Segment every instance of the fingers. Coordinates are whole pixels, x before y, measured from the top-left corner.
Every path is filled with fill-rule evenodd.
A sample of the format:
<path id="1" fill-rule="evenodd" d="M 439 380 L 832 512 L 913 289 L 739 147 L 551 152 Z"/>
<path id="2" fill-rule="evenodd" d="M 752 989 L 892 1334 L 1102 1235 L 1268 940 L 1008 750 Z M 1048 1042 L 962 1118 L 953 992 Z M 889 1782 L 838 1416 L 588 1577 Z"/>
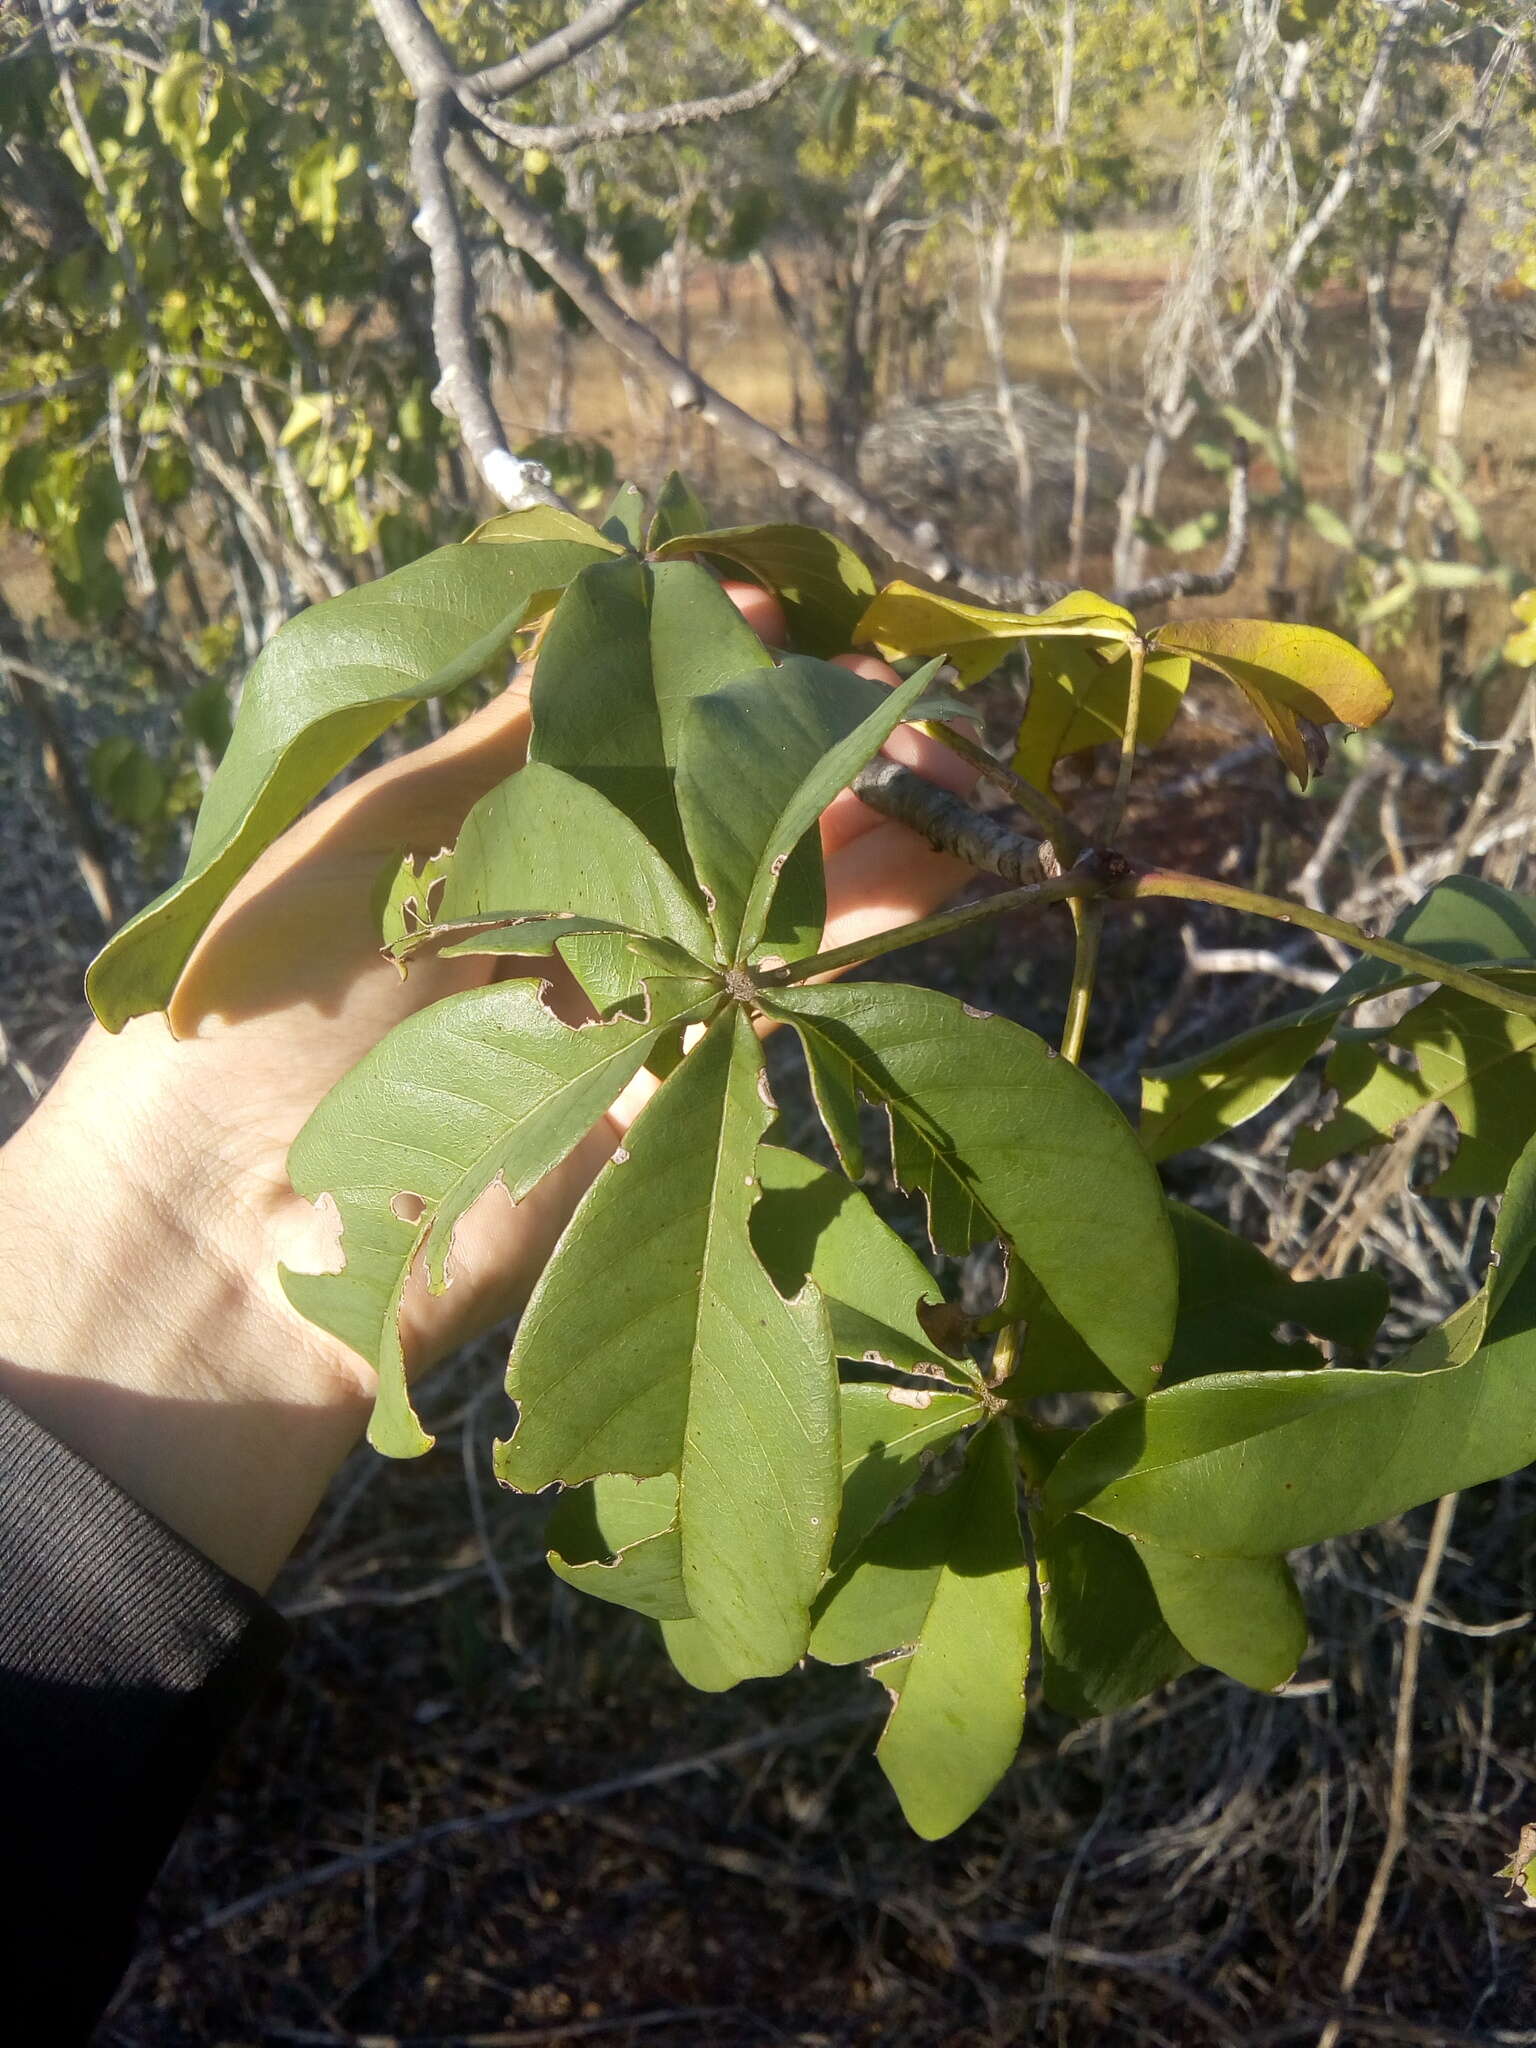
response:
<path id="1" fill-rule="evenodd" d="M 929 781 L 957 795 L 968 796 L 974 787 L 977 770 L 941 742 L 911 726 L 901 725 L 890 736 L 881 751 L 888 758 L 913 769 Z M 823 851 L 829 859 L 850 843 L 890 822 L 847 790 L 824 811 L 821 823 Z M 835 657 L 833 664 L 893 687 L 901 680 L 894 668 L 874 655 L 852 653 Z M 849 937 L 865 936 L 865 932 L 849 933 Z M 959 876 L 949 887 L 958 886 Z"/>
<path id="2" fill-rule="evenodd" d="M 786 614 L 780 601 L 775 594 L 751 582 L 735 579 L 724 579 L 720 588 L 732 601 L 748 625 L 769 647 L 784 648 L 789 644 L 789 633 Z"/>

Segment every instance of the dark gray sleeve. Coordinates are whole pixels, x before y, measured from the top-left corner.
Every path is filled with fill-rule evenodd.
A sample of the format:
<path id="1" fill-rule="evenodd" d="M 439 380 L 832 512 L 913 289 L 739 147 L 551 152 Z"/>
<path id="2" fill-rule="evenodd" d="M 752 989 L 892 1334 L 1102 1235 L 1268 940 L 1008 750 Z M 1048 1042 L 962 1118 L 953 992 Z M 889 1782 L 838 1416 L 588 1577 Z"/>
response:
<path id="1" fill-rule="evenodd" d="M 9 2029 L 35 2001 L 39 2031 L 25 2027 L 15 2038 L 69 2045 L 87 2039 L 128 1958 L 137 1910 L 226 1736 L 271 1675 L 287 1643 L 287 1626 L 258 1595 L 234 1581 L 15 1407 L 0 1399 L 0 1831 L 6 1880 L 0 1930 Z"/>

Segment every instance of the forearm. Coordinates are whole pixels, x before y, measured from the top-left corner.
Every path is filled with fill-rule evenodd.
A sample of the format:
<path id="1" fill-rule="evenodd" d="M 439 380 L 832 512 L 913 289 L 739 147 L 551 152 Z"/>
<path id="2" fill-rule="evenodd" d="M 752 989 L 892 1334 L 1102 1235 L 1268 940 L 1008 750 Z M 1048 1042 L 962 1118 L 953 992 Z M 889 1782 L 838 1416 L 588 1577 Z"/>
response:
<path id="1" fill-rule="evenodd" d="M 200 1157 L 183 1129 L 174 1141 L 157 1134 L 155 1100 L 118 1100 L 123 1086 L 153 1098 L 157 1062 L 126 1059 L 122 1045 L 93 1033 L 50 1097 L 0 1155 L 0 1391 L 223 1568 L 258 1590 L 266 1587 L 297 1541 L 336 1467 L 361 1432 L 369 1408 L 365 1369 L 303 1321 L 280 1294 L 267 1248 L 268 1218 L 223 1201 L 217 1162 Z"/>

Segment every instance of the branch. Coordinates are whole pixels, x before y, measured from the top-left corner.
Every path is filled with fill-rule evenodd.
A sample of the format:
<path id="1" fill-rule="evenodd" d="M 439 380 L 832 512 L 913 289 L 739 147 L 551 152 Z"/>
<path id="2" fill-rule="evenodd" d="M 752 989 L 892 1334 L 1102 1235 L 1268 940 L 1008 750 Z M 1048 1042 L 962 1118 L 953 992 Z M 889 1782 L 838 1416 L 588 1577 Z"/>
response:
<path id="1" fill-rule="evenodd" d="M 931 521 L 907 529 L 889 508 L 822 461 L 795 446 L 706 382 L 615 300 L 592 262 L 560 244 L 546 216 L 503 178 L 463 133 L 452 136 L 447 149 L 447 165 L 497 224 L 510 243 L 532 258 L 573 301 L 597 333 L 638 369 L 660 382 L 675 410 L 696 413 L 708 426 L 770 468 L 784 489 L 805 488 L 894 557 L 937 582 L 953 583 L 989 603 L 1048 603 L 1065 594 L 1065 587 L 1008 577 L 964 563 L 947 550 Z M 401 0 L 372 0 L 381 21 Z"/>
<path id="2" fill-rule="evenodd" d="M 526 88 L 604 38 L 641 4 L 643 0 L 595 0 L 583 13 L 518 56 L 481 70 L 465 82 L 478 99 L 502 98 Z"/>
<path id="3" fill-rule="evenodd" d="M 792 38 L 806 58 L 817 58 L 845 76 L 892 83 L 904 94 L 984 132 L 1001 132 L 1002 122 L 966 93 L 949 94 L 930 86 L 898 68 L 875 59 L 861 60 L 833 46 L 776 0 L 756 0 L 762 14 Z"/>
<path id="4" fill-rule="evenodd" d="M 957 797 L 896 762 L 877 757 L 851 783 L 853 793 L 872 808 L 920 833 L 938 851 L 949 853 L 972 866 L 1020 886 L 1042 880 L 1040 847 L 991 816 L 971 809 Z"/>
<path id="5" fill-rule="evenodd" d="M 108 374 L 106 366 L 70 374 L 50 382 L 0 392 L 0 409 L 46 400 L 97 381 Z"/>
<path id="6" fill-rule="evenodd" d="M 1239 440 L 1230 479 L 1226 547 L 1215 571 L 1174 570 L 1114 594 L 1114 601 L 1133 611 L 1177 598 L 1222 595 L 1232 586 L 1246 559 L 1249 536 L 1249 474 L 1250 450 L 1247 443 Z"/>
<path id="7" fill-rule="evenodd" d="M 728 93 L 631 113 L 616 113 L 584 123 L 544 127 L 509 123 L 490 111 L 474 91 L 472 81 L 460 81 L 456 95 L 460 103 L 479 125 L 506 145 L 520 149 L 539 149 L 559 155 L 587 144 L 635 139 L 705 122 L 712 123 L 762 107 L 772 101 L 808 63 L 807 56 L 797 53 L 766 78 Z"/>
<path id="8" fill-rule="evenodd" d="M 511 511 L 539 503 L 558 503 L 543 465 L 521 461 L 508 449 L 478 352 L 474 287 L 468 250 L 446 166 L 458 80 L 437 37 L 414 0 L 373 0 L 373 11 L 418 101 L 410 141 L 411 179 L 419 205 L 412 229 L 428 248 L 432 278 L 432 336 L 440 374 L 433 401 L 456 420 L 479 475 L 495 497 Z"/>

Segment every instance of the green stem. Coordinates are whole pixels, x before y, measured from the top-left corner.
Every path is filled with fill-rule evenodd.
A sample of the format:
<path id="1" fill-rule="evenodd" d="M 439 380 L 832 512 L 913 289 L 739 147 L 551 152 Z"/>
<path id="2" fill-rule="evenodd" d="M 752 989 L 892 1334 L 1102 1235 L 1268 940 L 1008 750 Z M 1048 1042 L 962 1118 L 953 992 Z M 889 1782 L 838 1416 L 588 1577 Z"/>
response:
<path id="1" fill-rule="evenodd" d="M 1097 843 L 1113 847 L 1123 820 L 1133 775 L 1142 704 L 1144 670 L 1148 649 L 1145 641 L 1139 636 L 1128 643 L 1130 668 L 1126 711 L 1115 784 L 1105 813 L 1097 834 Z"/>
<path id="2" fill-rule="evenodd" d="M 1073 903 L 1071 907 L 1076 933 L 1073 972 L 1061 1045 L 1061 1055 L 1072 1064 L 1080 1064 L 1094 991 L 1104 915 L 1102 899 Z"/>
<path id="3" fill-rule="evenodd" d="M 1067 814 L 1045 793 L 1011 769 L 996 761 L 986 750 L 967 736 L 939 722 L 923 721 L 918 729 L 940 742 L 976 768 L 981 777 L 1007 792 L 1016 804 L 1047 835 L 1060 860 L 1066 865 L 1076 858 L 1084 842 Z"/>
<path id="4" fill-rule="evenodd" d="M 1536 1017 L 1536 998 L 1505 989 L 1485 975 L 1453 965 L 1430 954 L 1388 938 L 1376 938 L 1357 925 L 1314 910 L 1302 904 L 1198 876 L 1165 869 L 1147 869 L 1111 885 L 1106 893 L 1113 899 L 1125 901 L 1159 897 L 1212 903 L 1331 937 L 1357 951 L 1388 962 L 1415 976 L 1450 987 L 1507 1013 Z"/>
<path id="5" fill-rule="evenodd" d="M 927 940 L 1012 911 L 1033 911 L 1076 898 L 1105 894 L 1106 884 L 1099 876 L 1072 871 L 1066 875 L 1004 891 L 941 913 L 756 975 L 757 988 L 767 990 L 799 984 Z"/>

